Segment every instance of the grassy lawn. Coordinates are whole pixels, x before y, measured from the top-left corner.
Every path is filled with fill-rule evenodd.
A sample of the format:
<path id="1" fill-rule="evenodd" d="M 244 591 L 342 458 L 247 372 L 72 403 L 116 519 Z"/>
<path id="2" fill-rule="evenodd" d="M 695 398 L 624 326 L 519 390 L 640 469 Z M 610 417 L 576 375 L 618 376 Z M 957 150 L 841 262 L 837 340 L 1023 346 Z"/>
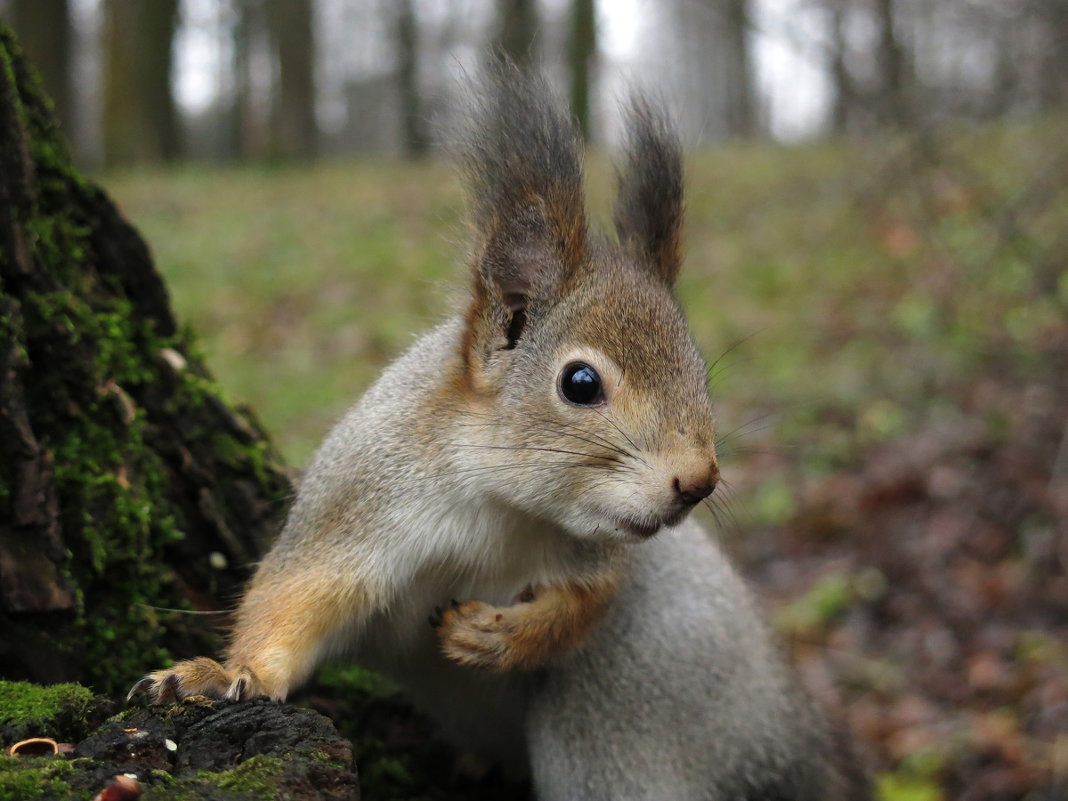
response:
<path id="1" fill-rule="evenodd" d="M 1061 641 L 1065 566 L 1048 568 L 1046 555 L 1068 519 L 1063 453 L 1068 329 L 1068 155 L 1062 118 L 1013 122 L 933 135 L 829 143 L 793 148 L 746 144 L 691 155 L 688 162 L 688 260 L 678 289 L 699 345 L 713 362 L 724 474 L 732 487 L 726 540 L 780 610 L 777 618 L 811 686 L 829 671 L 824 693 L 866 742 L 883 799 L 949 799 L 969 785 L 994 788 L 968 798 L 1026 797 L 1053 782 L 1068 782 L 1068 740 L 1051 738 L 1049 718 L 1036 710 L 1052 698 L 1068 710 L 1068 652 Z M 194 329 L 216 375 L 233 399 L 252 405 L 292 465 L 302 466 L 333 421 L 415 335 L 454 310 L 465 288 L 463 202 L 458 182 L 445 164 L 351 161 L 294 169 L 194 167 L 100 178 L 151 245 L 181 320 Z M 955 570 L 964 594 L 986 592 L 988 572 L 1019 597 L 1020 617 L 1002 621 L 1012 636 L 996 647 L 985 625 L 1004 604 L 957 615 L 906 584 L 921 573 L 934 584 L 952 583 Z M 917 625 L 949 627 L 954 619 L 974 629 L 945 663 L 915 671 Z M 603 225 L 610 218 L 611 168 L 602 158 L 592 158 L 591 215 Z M 988 517 L 1001 519 L 992 538 L 1005 544 L 978 554 L 947 534 L 953 514 L 979 536 Z M 1010 485 L 1028 506 L 1022 512 L 1008 502 L 972 519 L 988 493 L 974 488 Z M 1000 796 L 990 765 L 1009 772 L 1023 789 Z M 990 659 L 1001 660 L 1016 683 L 992 686 Z M 895 477 L 898 463 L 912 464 L 923 486 Z M 997 461 L 1000 451 L 1015 445 L 1016 462 Z M 916 705 L 934 712 L 917 724 Z M 975 692 L 953 695 L 962 680 Z"/>

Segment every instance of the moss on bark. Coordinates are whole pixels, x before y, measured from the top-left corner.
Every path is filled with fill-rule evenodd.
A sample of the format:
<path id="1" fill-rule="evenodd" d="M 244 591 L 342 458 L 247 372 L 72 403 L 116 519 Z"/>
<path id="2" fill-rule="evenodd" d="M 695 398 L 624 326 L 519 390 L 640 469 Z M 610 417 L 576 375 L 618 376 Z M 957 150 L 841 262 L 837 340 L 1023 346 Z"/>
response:
<path id="1" fill-rule="evenodd" d="M 0 630 L 0 675 L 49 682 L 79 680 L 112 695 L 130 684 L 147 668 L 162 665 L 171 654 L 216 653 L 221 620 L 163 610 L 214 610 L 233 600 L 251 565 L 267 545 L 291 489 L 277 456 L 249 413 L 231 409 L 195 352 L 189 333 L 179 330 L 146 245 L 103 192 L 76 172 L 37 80 L 24 61 L 8 29 L 0 28 L 0 231 Z"/>
<path id="2" fill-rule="evenodd" d="M 330 720 L 310 710 L 284 706 L 262 699 L 238 703 L 192 699 L 171 707 L 131 708 L 106 720 L 98 712 L 108 706 L 108 700 L 76 685 L 47 687 L 0 681 L 0 700 L 19 699 L 8 718 L 10 723 L 39 735 L 71 740 L 72 751 L 48 757 L 0 757 L 0 801 L 23 799 L 91 799 L 119 774 L 136 777 L 146 801 L 178 801 L 184 799 L 217 799 L 221 801 L 255 801 L 259 799 L 329 799 L 357 801 L 359 794 L 350 744 L 339 736 Z M 0 727 L 0 747 L 12 744 L 15 729 Z"/>

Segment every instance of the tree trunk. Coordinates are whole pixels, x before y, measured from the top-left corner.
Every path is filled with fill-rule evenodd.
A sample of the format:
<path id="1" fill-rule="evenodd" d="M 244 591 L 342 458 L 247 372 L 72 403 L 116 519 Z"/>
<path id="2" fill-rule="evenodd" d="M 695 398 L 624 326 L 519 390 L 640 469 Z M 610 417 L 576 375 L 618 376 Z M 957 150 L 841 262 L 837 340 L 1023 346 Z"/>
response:
<path id="1" fill-rule="evenodd" d="M 499 54 L 505 57 L 523 69 L 528 69 L 534 62 L 535 38 L 538 27 L 538 14 L 535 0 L 498 0 L 498 11 L 499 23 L 494 45 Z"/>
<path id="2" fill-rule="evenodd" d="M 846 132 L 851 126 L 855 114 L 858 98 L 857 88 L 846 62 L 846 55 L 848 47 L 845 31 L 845 21 L 846 7 L 845 0 L 831 0 L 826 4 L 830 13 L 831 39 L 829 54 L 831 79 L 834 90 L 834 96 L 831 117 L 832 131 L 840 134 Z"/>
<path id="3" fill-rule="evenodd" d="M 727 0 L 724 33 L 725 57 L 725 97 L 726 130 L 731 136 L 748 137 L 756 133 L 756 122 L 752 68 L 749 44 L 749 0 Z"/>
<path id="4" fill-rule="evenodd" d="M 314 110 L 315 103 L 314 80 L 314 44 L 311 0 L 267 0 L 268 22 L 279 68 L 279 80 L 274 100 L 273 127 L 273 155 L 286 159 L 309 159 L 315 156 L 317 142 L 317 129 Z"/>
<path id="5" fill-rule="evenodd" d="M 596 32 L 595 5 L 594 0 L 573 0 L 571 10 L 571 26 L 569 44 L 570 90 L 570 107 L 584 141 L 589 141 L 591 134 L 591 108 L 590 104 L 592 72 L 597 49 Z"/>
<path id="6" fill-rule="evenodd" d="M 291 489 L 273 450 L 249 414 L 229 408 L 170 311 L 167 292 L 143 241 L 103 192 L 75 172 L 40 87 L 28 69 L 9 30 L 0 28 L 0 462 L 0 676 L 49 682 L 80 680 L 110 694 L 122 690 L 169 654 L 217 653 L 218 618 L 171 613 L 170 608 L 216 610 L 233 601 L 252 562 L 263 552 Z"/>
<path id="7" fill-rule="evenodd" d="M 908 123 L 909 111 L 906 94 L 907 90 L 907 61 L 905 51 L 898 37 L 895 26 L 896 8 L 895 0 L 876 0 L 875 5 L 878 40 L 876 46 L 876 61 L 880 83 L 879 112 L 882 122 L 903 127 Z"/>
<path id="8" fill-rule="evenodd" d="M 104 162 L 109 165 L 118 165 L 175 160 L 181 153 L 181 137 L 172 88 L 172 45 L 178 17 L 178 0 L 106 0 L 104 7 Z"/>
<path id="9" fill-rule="evenodd" d="M 396 0 L 395 39 L 398 57 L 397 80 L 397 89 L 399 93 L 404 139 L 404 151 L 407 156 L 415 158 L 425 155 L 429 147 L 429 140 L 423 115 L 421 96 L 418 80 L 418 63 L 419 53 L 418 26 L 412 0 Z"/>
<path id="10" fill-rule="evenodd" d="M 73 117 L 71 83 L 71 27 L 68 0 L 13 0 L 10 9 L 12 27 L 17 31 L 25 51 L 41 75 L 44 87 L 53 101 L 57 116 L 64 131 L 71 137 Z"/>

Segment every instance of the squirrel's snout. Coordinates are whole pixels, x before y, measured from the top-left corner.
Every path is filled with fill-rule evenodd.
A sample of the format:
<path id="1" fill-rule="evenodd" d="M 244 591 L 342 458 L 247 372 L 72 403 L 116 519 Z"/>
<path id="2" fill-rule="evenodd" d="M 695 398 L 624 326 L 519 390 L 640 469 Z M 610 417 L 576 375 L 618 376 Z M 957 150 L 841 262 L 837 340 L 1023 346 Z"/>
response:
<path id="1" fill-rule="evenodd" d="M 681 503 L 691 506 L 696 504 L 712 494 L 718 481 L 719 471 L 714 462 L 705 472 L 683 476 L 675 476 L 673 480 L 673 488 L 677 497 Z"/>

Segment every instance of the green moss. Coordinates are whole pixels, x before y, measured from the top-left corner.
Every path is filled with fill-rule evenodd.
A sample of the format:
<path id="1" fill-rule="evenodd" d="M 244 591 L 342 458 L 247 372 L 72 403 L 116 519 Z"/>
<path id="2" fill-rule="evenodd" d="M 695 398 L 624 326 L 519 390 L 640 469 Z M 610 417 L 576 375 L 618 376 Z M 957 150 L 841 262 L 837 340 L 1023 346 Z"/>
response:
<path id="1" fill-rule="evenodd" d="M 236 792 L 250 793 L 267 801 L 274 798 L 277 790 L 276 779 L 284 773 L 283 759 L 257 755 L 247 760 L 231 770 L 217 774 L 217 783 L 220 788 Z"/>
<path id="2" fill-rule="evenodd" d="M 49 686 L 42 686 L 24 682 L 0 681 L 0 740 L 9 744 L 26 737 L 37 736 L 67 736 L 85 729 L 85 714 L 92 707 L 93 695 L 88 689 L 76 684 L 61 684 Z"/>
<path id="3" fill-rule="evenodd" d="M 66 780 L 74 771 L 72 764 L 67 760 L 53 757 L 47 758 L 12 758 L 0 755 L 0 801 L 20 801 L 24 799 L 45 798 L 92 798 L 90 794 L 72 792 Z"/>
<path id="4" fill-rule="evenodd" d="M 0 681 L 0 725 L 27 719 L 47 720 L 57 715 L 60 711 L 74 707 L 84 708 L 92 698 L 92 693 L 86 688 L 76 684 L 61 684 L 49 686 L 41 686 L 26 682 Z"/>

